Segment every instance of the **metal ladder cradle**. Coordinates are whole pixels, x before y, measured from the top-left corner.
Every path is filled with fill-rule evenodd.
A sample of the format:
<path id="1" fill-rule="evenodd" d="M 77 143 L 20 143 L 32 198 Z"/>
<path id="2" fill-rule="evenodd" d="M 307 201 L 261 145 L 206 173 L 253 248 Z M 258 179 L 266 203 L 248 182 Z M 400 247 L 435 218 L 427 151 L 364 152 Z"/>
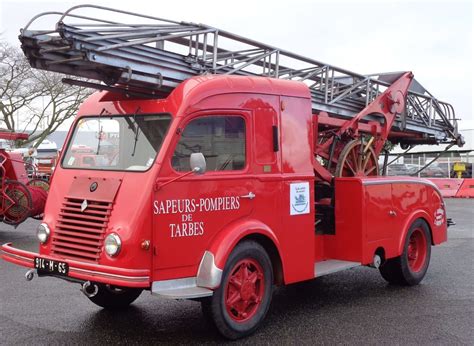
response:
<path id="1" fill-rule="evenodd" d="M 78 5 L 64 12 L 45 12 L 34 17 L 21 32 L 22 49 L 33 67 L 99 81 L 95 84 L 88 81 L 67 79 L 65 82 L 109 90 L 125 92 L 131 95 L 150 98 L 165 96 L 183 81 L 191 77 L 204 74 L 225 74 L 267 77 L 300 81 L 306 84 L 311 92 L 313 112 L 327 112 L 329 116 L 344 119 L 351 119 L 369 104 L 404 72 L 372 75 L 361 75 L 311 59 L 206 25 L 174 21 L 93 5 Z M 419 135 L 427 143 L 457 143 L 462 145 L 462 138 L 458 132 L 454 109 L 450 104 L 437 100 L 417 81 L 413 79 L 407 98 L 407 104 L 403 113 L 397 116 L 391 129 Z M 59 16 L 55 29 L 43 30 L 32 30 L 31 26 L 44 16 Z M 103 18 L 120 18 L 120 21 L 105 20 L 80 13 L 105 12 Z"/>

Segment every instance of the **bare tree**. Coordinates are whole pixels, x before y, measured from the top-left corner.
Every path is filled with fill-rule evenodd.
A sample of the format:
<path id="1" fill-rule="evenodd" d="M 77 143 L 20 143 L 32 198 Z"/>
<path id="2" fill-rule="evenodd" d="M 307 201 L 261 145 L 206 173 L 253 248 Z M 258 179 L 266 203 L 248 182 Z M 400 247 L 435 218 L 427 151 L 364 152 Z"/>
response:
<path id="1" fill-rule="evenodd" d="M 15 114 L 19 111 L 27 108 L 30 103 L 38 97 L 43 95 L 39 85 L 28 82 L 33 76 L 31 68 L 26 60 L 18 49 L 12 47 L 4 42 L 0 42 L 0 49 L 0 111 L 2 115 L 1 120 L 8 130 L 17 130 L 15 119 Z"/>
<path id="2" fill-rule="evenodd" d="M 66 85 L 61 82 L 62 76 L 55 73 L 33 69 L 19 49 L 0 41 L 0 126 L 12 131 L 27 131 L 31 133 L 30 138 L 22 144 L 36 142 L 36 147 L 50 134 L 55 131 L 67 120 L 75 115 L 80 105 L 90 94 L 91 90 L 82 87 Z"/>

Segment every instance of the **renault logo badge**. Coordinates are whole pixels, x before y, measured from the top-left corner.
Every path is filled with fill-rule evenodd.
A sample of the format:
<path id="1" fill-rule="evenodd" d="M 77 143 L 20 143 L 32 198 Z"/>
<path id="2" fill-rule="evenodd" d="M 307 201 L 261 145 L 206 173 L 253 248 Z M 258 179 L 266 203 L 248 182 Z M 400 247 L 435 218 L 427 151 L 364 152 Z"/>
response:
<path id="1" fill-rule="evenodd" d="M 88 204 L 87 200 L 84 200 L 81 205 L 81 212 L 84 212 L 88 206 Z"/>
<path id="2" fill-rule="evenodd" d="M 94 192 L 97 188 L 98 186 L 97 182 L 93 182 L 90 186 L 90 192 Z"/>

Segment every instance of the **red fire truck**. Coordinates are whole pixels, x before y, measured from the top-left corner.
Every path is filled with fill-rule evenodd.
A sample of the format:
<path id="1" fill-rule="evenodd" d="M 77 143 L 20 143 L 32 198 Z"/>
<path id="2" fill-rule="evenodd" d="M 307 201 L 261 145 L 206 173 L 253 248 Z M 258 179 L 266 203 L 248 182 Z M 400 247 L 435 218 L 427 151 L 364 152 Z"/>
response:
<path id="1" fill-rule="evenodd" d="M 41 220 L 45 204 L 49 187 L 49 183 L 38 176 L 35 166 L 30 163 L 25 162 L 21 154 L 4 148 L 0 147 L 0 221 L 16 227 L 29 217 Z M 23 140 L 28 139 L 28 134 L 8 131 L 0 130 L 0 140 L 10 141 Z"/>
<path id="2" fill-rule="evenodd" d="M 430 260 L 431 246 L 447 241 L 447 221 L 444 202 L 438 189 L 426 179 L 384 177 L 378 161 L 387 140 L 407 146 L 420 143 L 463 142 L 457 131 L 452 106 L 434 99 L 408 72 L 370 76 L 360 75 L 200 24 L 176 22 L 91 5 L 74 7 L 62 14 L 54 30 L 32 30 L 29 22 L 20 37 L 23 49 L 32 66 L 90 79 L 68 79 L 64 82 L 90 86 L 102 90 L 92 95 L 81 107 L 64 146 L 59 165 L 55 169 L 42 223 L 38 226 L 39 253 L 32 253 L 4 244 L 1 251 L 4 260 L 30 268 L 26 275 L 29 281 L 36 275 L 55 277 L 81 284 L 82 292 L 94 303 L 109 310 L 127 307 L 145 290 L 160 297 L 201 300 L 203 309 L 225 337 L 235 339 L 255 332 L 268 311 L 274 286 L 300 282 L 361 265 L 375 267 L 391 284 L 416 285 L 425 277 Z M 114 13 L 118 22 L 87 17 L 77 11 L 92 9 Z M 89 160 L 78 160 L 76 148 L 87 147 Z M 230 41 L 232 49 L 220 43 Z M 66 24 L 72 18 L 76 24 Z"/>

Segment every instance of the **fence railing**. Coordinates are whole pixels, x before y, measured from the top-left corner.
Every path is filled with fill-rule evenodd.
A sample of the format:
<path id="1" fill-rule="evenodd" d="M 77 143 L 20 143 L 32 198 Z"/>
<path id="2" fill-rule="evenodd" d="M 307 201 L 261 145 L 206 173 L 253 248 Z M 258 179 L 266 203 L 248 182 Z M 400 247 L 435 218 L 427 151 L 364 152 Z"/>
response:
<path id="1" fill-rule="evenodd" d="M 458 157 L 444 157 L 440 158 L 420 172 L 418 171 L 435 157 L 428 155 L 429 156 L 415 155 L 413 156 L 409 155 L 399 158 L 387 166 L 387 176 L 413 176 L 431 178 L 457 178 L 458 174 L 454 167 L 458 163 L 463 163 L 465 167 L 465 171 L 461 172 L 461 178 L 474 178 L 473 171 L 474 159 L 474 155 L 470 154 L 464 154 Z"/>

